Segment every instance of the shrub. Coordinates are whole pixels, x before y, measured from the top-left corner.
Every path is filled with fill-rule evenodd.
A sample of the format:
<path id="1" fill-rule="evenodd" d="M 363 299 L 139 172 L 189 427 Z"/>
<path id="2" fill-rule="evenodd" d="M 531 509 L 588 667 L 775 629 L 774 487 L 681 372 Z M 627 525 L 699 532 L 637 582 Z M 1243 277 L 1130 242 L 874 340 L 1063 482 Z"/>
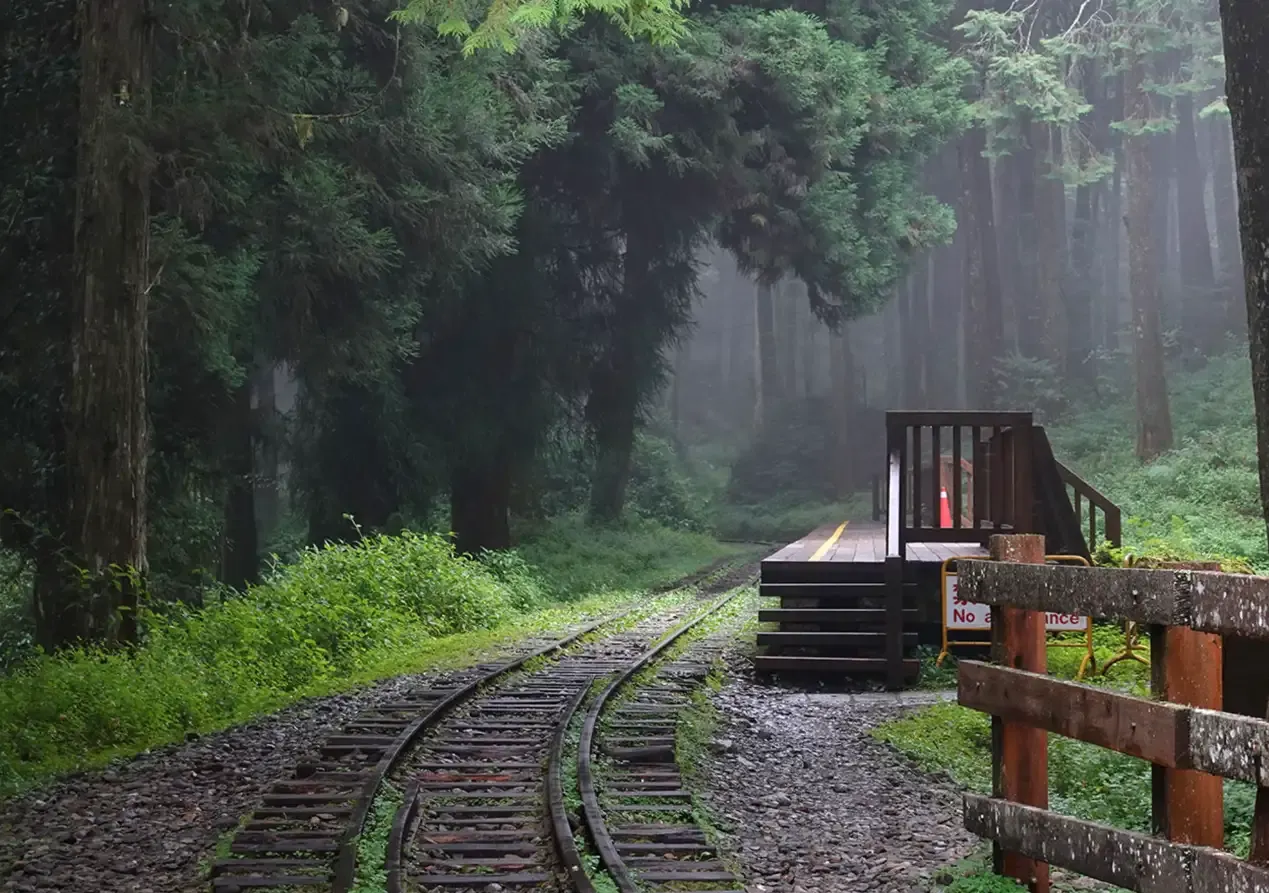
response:
<path id="1" fill-rule="evenodd" d="M 71 766 L 85 755 L 140 748 L 181 737 L 185 732 L 235 721 L 360 672 L 385 653 L 415 640 L 495 627 L 544 600 L 544 590 L 524 561 L 507 554 L 481 562 L 455 556 L 448 539 L 406 532 L 397 537 L 373 536 L 356 545 L 332 545 L 304 551 L 295 564 L 276 569 L 265 582 L 240 595 L 228 592 L 199 611 L 169 604 L 162 614 L 146 613 L 146 640 L 134 653 L 76 649 L 30 659 L 0 681 L 0 788 L 13 786 L 35 770 Z"/>

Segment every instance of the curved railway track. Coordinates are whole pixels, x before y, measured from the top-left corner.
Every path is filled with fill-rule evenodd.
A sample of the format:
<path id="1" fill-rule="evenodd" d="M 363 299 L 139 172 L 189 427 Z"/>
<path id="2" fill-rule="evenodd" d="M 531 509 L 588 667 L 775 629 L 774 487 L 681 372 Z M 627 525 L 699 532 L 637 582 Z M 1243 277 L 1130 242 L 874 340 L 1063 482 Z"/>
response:
<path id="1" fill-rule="evenodd" d="M 709 893 L 745 893 L 741 880 L 718 858 L 694 816 L 692 796 L 685 788 L 675 756 L 675 736 L 679 712 L 689 705 L 691 695 L 709 673 L 717 650 L 708 643 L 658 669 L 654 677 L 622 702 L 614 699 L 676 642 L 677 634 L 626 668 L 589 706 L 578 748 L 578 780 L 588 833 L 606 870 L 620 893 L 689 889 Z M 597 749 L 606 757 L 601 763 L 594 758 Z M 736 596 L 733 592 L 717 608 Z"/>
<path id="2" fill-rule="evenodd" d="M 628 679 L 730 599 L 734 593 L 705 606 L 698 600 L 637 620 L 626 629 L 599 638 L 605 627 L 629 621 L 638 609 L 590 623 L 559 639 L 525 641 L 515 656 L 470 668 L 364 713 L 322 743 L 315 756 L 271 787 L 231 840 L 228 856 L 211 867 L 212 893 L 246 893 L 250 890 L 301 889 L 348 893 L 357 881 L 362 842 L 384 832 L 381 878 L 368 889 L 415 892 L 530 889 L 594 893 L 570 819 L 571 767 L 564 762 L 569 722 L 601 681 Z M 694 576 L 691 582 L 717 594 L 740 568 L 720 566 Z M 400 800 L 388 829 L 380 828 L 385 799 Z"/>

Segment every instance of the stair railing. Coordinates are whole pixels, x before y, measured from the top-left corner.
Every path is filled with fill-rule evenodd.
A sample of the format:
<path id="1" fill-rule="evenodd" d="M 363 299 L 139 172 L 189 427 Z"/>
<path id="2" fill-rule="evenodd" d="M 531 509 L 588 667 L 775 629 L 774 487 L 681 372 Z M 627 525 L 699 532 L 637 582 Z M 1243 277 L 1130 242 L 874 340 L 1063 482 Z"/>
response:
<path id="1" fill-rule="evenodd" d="M 1085 524 L 1084 504 L 1087 504 L 1087 543 L 1090 553 L 1095 552 L 1100 541 L 1104 541 L 1115 547 L 1122 546 L 1122 513 L 1120 507 L 1077 474 L 1059 461 L 1055 460 L 1062 481 L 1072 490 L 1072 504 L 1081 527 Z"/>

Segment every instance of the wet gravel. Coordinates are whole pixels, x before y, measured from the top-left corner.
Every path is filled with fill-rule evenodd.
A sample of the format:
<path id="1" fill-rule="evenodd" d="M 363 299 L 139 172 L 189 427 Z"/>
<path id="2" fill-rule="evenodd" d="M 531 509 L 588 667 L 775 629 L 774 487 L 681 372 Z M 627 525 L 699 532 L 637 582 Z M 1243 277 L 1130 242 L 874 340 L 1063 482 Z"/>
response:
<path id="1" fill-rule="evenodd" d="M 959 794 L 949 785 L 924 776 L 867 735 L 870 727 L 931 701 L 927 695 L 813 694 L 755 683 L 742 656 L 731 654 L 736 673 L 714 699 L 725 720 L 708 771 L 708 804 L 733 836 L 727 841 L 751 893 L 902 893 L 927 889 L 932 874 L 969 852 L 976 840 L 961 828 Z M 257 802 L 262 789 L 360 711 L 439 678 L 437 674 L 399 677 L 353 693 L 311 700 L 250 724 L 154 752 L 101 772 L 85 773 L 0 804 L 0 893 L 66 890 L 106 893 L 181 893 L 207 890 L 206 867 L 214 859 L 217 844 Z M 727 570 L 705 587 L 717 591 L 752 575 L 751 566 Z"/>
<path id="2" fill-rule="evenodd" d="M 177 746 L 155 751 L 120 766 L 67 779 L 17 799 L 0 802 L 0 891 L 93 891 L 97 893 L 170 893 L 208 890 L 205 867 L 213 860 L 218 838 L 258 801 L 262 788 L 357 713 L 440 676 L 436 674 L 401 677 L 352 693 L 307 701 L 265 719 Z"/>
<path id="3" fill-rule="evenodd" d="M 729 838 L 722 842 L 742 871 L 748 893 L 904 893 L 927 890 L 941 868 L 969 854 L 977 840 L 962 828 L 960 793 L 949 783 L 925 775 L 868 735 L 874 726 L 933 702 L 940 695 L 867 693 L 813 694 L 756 683 L 737 660 L 737 671 L 713 699 L 722 716 L 707 777 L 710 790 L 704 796 Z"/>

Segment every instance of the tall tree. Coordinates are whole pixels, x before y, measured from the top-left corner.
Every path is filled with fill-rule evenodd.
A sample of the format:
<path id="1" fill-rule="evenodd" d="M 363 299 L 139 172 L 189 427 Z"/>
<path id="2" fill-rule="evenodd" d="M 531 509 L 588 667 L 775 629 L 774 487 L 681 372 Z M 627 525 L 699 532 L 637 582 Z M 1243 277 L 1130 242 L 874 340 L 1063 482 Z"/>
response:
<path id="1" fill-rule="evenodd" d="M 959 146 L 962 194 L 959 210 L 965 248 L 965 313 L 966 390 L 969 405 L 984 408 L 994 404 L 994 367 L 1004 355 L 1004 334 L 999 255 L 990 164 L 986 156 L 987 138 L 983 126 L 976 126 L 966 133 Z"/>
<path id="2" fill-rule="evenodd" d="M 1262 507 L 1269 527 L 1269 92 L 1264 88 L 1269 81 L 1269 61 L 1263 50 L 1269 43 L 1269 7 L 1254 0 L 1220 0 L 1226 72 L 1226 94 L 1231 116 L 1239 192 L 1239 207 L 1253 390 L 1257 424 L 1258 458 Z"/>
<path id="3" fill-rule="evenodd" d="M 1173 434 L 1164 367 L 1161 324 L 1158 243 L 1153 226 L 1156 185 L 1152 177 L 1152 149 L 1147 122 L 1151 121 L 1151 101 L 1145 86 L 1145 61 L 1139 58 L 1132 61 L 1125 78 L 1126 114 L 1139 130 L 1128 139 L 1127 155 L 1130 286 L 1133 316 L 1133 347 L 1136 384 L 1137 428 L 1137 455 L 1144 460 L 1152 459 L 1172 447 Z"/>
<path id="4" fill-rule="evenodd" d="M 71 319 L 71 383 L 68 408 L 69 547 L 91 576 L 93 605 L 84 634 L 94 638 L 132 641 L 136 634 L 136 612 L 141 576 L 147 571 L 147 464 L 149 444 L 147 396 L 150 215 L 150 160 L 146 136 L 150 104 L 153 14 L 146 0 L 86 0 L 81 5 L 81 53 L 80 122 L 74 259 L 75 279 Z"/>

